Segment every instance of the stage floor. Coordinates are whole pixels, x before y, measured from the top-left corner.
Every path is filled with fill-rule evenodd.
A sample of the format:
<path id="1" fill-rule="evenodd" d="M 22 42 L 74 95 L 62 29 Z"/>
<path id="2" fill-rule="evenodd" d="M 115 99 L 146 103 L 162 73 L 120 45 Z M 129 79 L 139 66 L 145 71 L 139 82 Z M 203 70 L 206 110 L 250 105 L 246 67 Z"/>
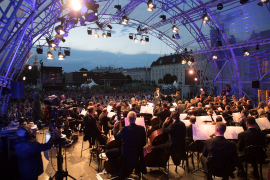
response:
<path id="1" fill-rule="evenodd" d="M 69 149 L 68 147 L 66 152 L 67 158 L 67 168 L 69 175 L 73 176 L 76 180 L 93 180 L 97 179 L 97 163 L 94 161 L 91 162 L 91 166 L 89 166 L 89 161 L 90 155 L 89 150 L 83 151 L 81 158 L 81 150 L 83 138 L 83 134 L 78 132 L 78 142 L 75 142 Z M 175 168 L 171 159 L 170 161 L 169 179 L 197 180 L 201 180 L 206 179 L 202 171 L 198 171 L 191 173 L 186 173 L 182 168 L 178 167 L 178 173 L 175 172 Z M 44 173 L 38 177 L 39 180 L 47 180 L 54 175 L 57 168 L 56 153 L 56 149 L 54 149 L 50 155 L 52 157 L 49 162 L 43 155 Z M 164 172 L 164 168 L 160 168 L 161 170 L 160 172 L 158 168 L 147 168 L 148 174 L 144 175 L 143 179 L 151 180 L 158 179 L 160 180 L 169 178 Z M 267 165 L 263 165 L 263 173 L 264 179 L 267 179 L 268 171 L 270 168 L 270 164 L 265 164 Z M 43 131 L 41 130 L 37 135 L 37 140 L 42 143 L 43 137 Z M 106 174 L 99 175 L 104 179 L 110 179 L 110 175 Z M 248 179 L 255 179 L 250 172 L 248 174 Z M 243 178 L 239 178 L 236 174 L 236 170 L 234 173 L 236 177 L 235 179 L 238 180 L 245 179 Z M 84 143 L 84 147 L 89 147 L 88 141 Z M 135 175 L 130 177 L 134 179 L 140 179 Z M 249 171 L 253 169 L 249 166 Z M 67 178 L 70 179 L 72 178 Z"/>

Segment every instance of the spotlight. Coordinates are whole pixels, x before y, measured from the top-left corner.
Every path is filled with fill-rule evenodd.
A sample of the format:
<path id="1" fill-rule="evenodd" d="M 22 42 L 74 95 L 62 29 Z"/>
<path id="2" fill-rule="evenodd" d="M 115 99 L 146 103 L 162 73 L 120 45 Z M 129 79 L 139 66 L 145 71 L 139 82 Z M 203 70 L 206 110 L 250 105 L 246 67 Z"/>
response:
<path id="1" fill-rule="evenodd" d="M 49 50 L 54 51 L 56 51 L 56 48 L 54 47 L 49 47 Z"/>
<path id="2" fill-rule="evenodd" d="M 141 44 L 145 44 L 147 42 L 143 39 L 140 40 Z"/>
<path id="3" fill-rule="evenodd" d="M 22 79 L 23 79 L 24 82 L 26 79 L 26 77 L 24 75 Z"/>
<path id="4" fill-rule="evenodd" d="M 193 70 L 190 70 L 189 73 L 192 74 L 193 74 Z"/>
<path id="5" fill-rule="evenodd" d="M 91 10 L 95 12 L 96 13 L 97 13 L 99 6 L 99 4 L 95 4 L 95 1 L 93 2 L 94 1 L 90 2 L 92 1 L 88 2 L 86 0 L 85 5 L 86 7 Z"/>
<path id="6" fill-rule="evenodd" d="M 59 59 L 57 60 L 66 60 L 64 58 L 66 57 L 60 52 L 58 53 L 58 57 Z"/>
<path id="7" fill-rule="evenodd" d="M 32 68 L 31 64 L 30 66 L 29 64 L 28 69 L 31 70 Z"/>
<path id="8" fill-rule="evenodd" d="M 156 8 L 156 5 L 151 1 L 153 0 L 149 0 L 147 3 L 148 6 L 147 11 L 154 11 L 152 10 Z"/>
<path id="9" fill-rule="evenodd" d="M 92 30 L 90 29 L 87 30 L 88 35 L 92 35 Z"/>
<path id="10" fill-rule="evenodd" d="M 104 24 L 102 24 L 97 21 L 95 22 L 100 29 L 102 29 L 103 25 Z"/>
<path id="11" fill-rule="evenodd" d="M 203 91 L 203 88 L 200 88 L 200 91 Z"/>
<path id="12" fill-rule="evenodd" d="M 180 35 L 177 33 L 178 34 L 173 34 L 172 37 L 174 39 L 180 39 Z"/>
<path id="13" fill-rule="evenodd" d="M 204 24 L 209 21 L 210 21 L 210 20 L 207 14 L 205 14 L 202 16 L 203 22 Z"/>
<path id="14" fill-rule="evenodd" d="M 65 49 L 64 52 L 65 56 L 70 56 L 70 50 L 69 49 Z"/>
<path id="15" fill-rule="evenodd" d="M 193 79 L 196 81 L 199 79 L 195 78 Z"/>
<path id="16" fill-rule="evenodd" d="M 61 40 L 63 42 L 65 42 L 65 40 L 62 35 L 60 35 L 56 34 L 54 37 Z"/>
<path id="17" fill-rule="evenodd" d="M 113 7 L 117 9 L 117 10 L 121 10 L 121 5 L 116 5 Z"/>
<path id="18" fill-rule="evenodd" d="M 246 50 L 244 50 L 244 54 L 245 58 L 247 56 L 249 56 L 249 52 Z"/>
<path id="19" fill-rule="evenodd" d="M 186 60 L 182 60 L 182 64 L 186 64 L 188 62 Z"/>
<path id="20" fill-rule="evenodd" d="M 217 6 L 217 10 L 222 10 L 223 8 L 223 4 L 221 3 L 220 2 Z"/>
<path id="21" fill-rule="evenodd" d="M 135 36 L 134 41 L 136 43 L 138 43 L 138 40 Z"/>
<path id="22" fill-rule="evenodd" d="M 161 17 L 164 22 L 166 19 L 166 15 L 160 15 L 160 19 Z"/>
<path id="23" fill-rule="evenodd" d="M 47 54 L 47 59 L 53 59 L 54 57 L 54 55 L 49 51 Z"/>
<path id="24" fill-rule="evenodd" d="M 111 31 L 108 31 L 107 34 L 108 37 L 111 37 Z"/>
<path id="25" fill-rule="evenodd" d="M 212 60 L 216 60 L 217 59 L 217 55 L 213 54 L 215 55 L 212 55 Z"/>
<path id="26" fill-rule="evenodd" d="M 77 11 L 81 10 L 82 6 L 81 2 L 78 0 L 70 0 L 70 4 L 72 8 L 76 11 Z"/>
<path id="27" fill-rule="evenodd" d="M 65 33 L 65 32 L 62 25 L 57 25 L 59 26 L 55 27 L 55 31 L 56 31 L 58 35 L 64 35 Z"/>
<path id="28" fill-rule="evenodd" d="M 178 32 L 179 29 L 175 26 L 177 25 L 173 25 L 172 28 L 173 32 L 176 32 L 174 33 Z"/>
<path id="29" fill-rule="evenodd" d="M 188 53 L 187 48 L 185 48 L 184 51 L 184 53 Z"/>
<path id="30" fill-rule="evenodd" d="M 95 38 L 99 38 L 99 37 L 98 33 L 95 33 L 94 36 Z"/>
<path id="31" fill-rule="evenodd" d="M 148 42 L 149 42 L 149 36 L 145 36 L 145 41 Z"/>
<path id="32" fill-rule="evenodd" d="M 248 2 L 248 0 L 240 0 L 240 4 L 242 4 L 242 5 Z"/>
<path id="33" fill-rule="evenodd" d="M 263 3 L 267 4 L 269 1 L 270 0 L 260 0 L 260 1 L 257 5 L 261 6 L 262 7 L 263 7 Z"/>
<path id="34" fill-rule="evenodd" d="M 108 28 L 111 29 L 112 29 L 112 26 L 111 25 L 107 25 Z"/>
<path id="35" fill-rule="evenodd" d="M 98 20 L 98 17 L 96 13 L 94 12 L 90 12 L 92 13 L 86 13 L 84 14 L 85 20 L 85 21 L 89 22 L 93 22 Z"/>
<path id="36" fill-rule="evenodd" d="M 102 34 L 103 38 L 107 38 L 108 37 L 107 34 L 104 33 Z"/>
<path id="37" fill-rule="evenodd" d="M 37 54 L 43 54 L 43 49 L 41 48 L 37 48 L 36 52 L 37 50 Z"/>
<path id="38" fill-rule="evenodd" d="M 122 19 L 122 24 L 126 24 L 125 25 L 129 23 L 129 19 L 125 16 L 123 16 Z"/>
<path id="39" fill-rule="evenodd" d="M 192 61 L 188 60 L 187 64 L 188 62 L 188 65 L 190 65 L 192 64 Z"/>
<path id="40" fill-rule="evenodd" d="M 259 45 L 256 45 L 256 49 L 258 52 L 259 48 Z"/>
<path id="41" fill-rule="evenodd" d="M 129 39 L 133 40 L 133 34 L 129 34 Z"/>

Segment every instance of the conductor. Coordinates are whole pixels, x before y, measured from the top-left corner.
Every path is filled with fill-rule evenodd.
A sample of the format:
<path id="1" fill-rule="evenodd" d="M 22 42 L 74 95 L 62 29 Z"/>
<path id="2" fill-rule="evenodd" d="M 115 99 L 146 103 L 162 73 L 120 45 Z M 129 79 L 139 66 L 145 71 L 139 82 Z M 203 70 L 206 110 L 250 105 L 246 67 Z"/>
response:
<path id="1" fill-rule="evenodd" d="M 158 88 L 156 88 L 156 92 L 154 94 L 154 103 L 156 107 L 160 101 L 161 97 L 161 96 L 166 97 L 168 96 L 166 95 L 164 95 L 160 93 L 160 89 Z"/>

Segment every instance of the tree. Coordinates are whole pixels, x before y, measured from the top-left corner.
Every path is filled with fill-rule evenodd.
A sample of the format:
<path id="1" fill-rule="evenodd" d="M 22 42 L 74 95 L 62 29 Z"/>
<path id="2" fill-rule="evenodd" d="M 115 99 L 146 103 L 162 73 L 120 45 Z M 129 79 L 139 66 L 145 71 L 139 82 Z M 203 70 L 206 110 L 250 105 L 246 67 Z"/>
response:
<path id="1" fill-rule="evenodd" d="M 159 79 L 158 80 L 159 85 L 160 84 L 164 83 L 162 78 L 161 78 Z"/>
<path id="2" fill-rule="evenodd" d="M 89 71 L 85 68 L 82 68 L 78 71 L 82 72 Z"/>
<path id="3" fill-rule="evenodd" d="M 125 79 L 126 79 L 128 84 L 131 83 L 132 83 L 132 79 L 130 75 L 126 75 Z"/>
<path id="4" fill-rule="evenodd" d="M 166 84 L 172 84 L 174 81 L 173 76 L 170 75 L 172 74 L 166 74 L 163 78 L 163 82 Z"/>

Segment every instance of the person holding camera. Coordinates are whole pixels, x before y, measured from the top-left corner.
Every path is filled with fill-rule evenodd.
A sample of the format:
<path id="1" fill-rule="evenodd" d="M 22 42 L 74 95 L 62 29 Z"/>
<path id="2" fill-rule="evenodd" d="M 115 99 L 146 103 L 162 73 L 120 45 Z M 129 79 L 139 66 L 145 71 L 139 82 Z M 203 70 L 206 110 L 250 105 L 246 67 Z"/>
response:
<path id="1" fill-rule="evenodd" d="M 56 138 L 61 137 L 61 132 L 57 129 L 53 129 L 53 132 L 50 139 L 47 143 L 43 144 L 39 143 L 35 139 L 31 139 L 31 135 L 32 133 L 31 128 L 27 125 L 23 126 L 19 126 L 17 130 L 17 138 L 14 147 L 18 158 L 18 162 L 20 175 L 22 180 L 37 180 L 39 175 L 43 174 L 43 165 L 41 153 L 43 151 L 49 150 L 52 146 Z"/>

